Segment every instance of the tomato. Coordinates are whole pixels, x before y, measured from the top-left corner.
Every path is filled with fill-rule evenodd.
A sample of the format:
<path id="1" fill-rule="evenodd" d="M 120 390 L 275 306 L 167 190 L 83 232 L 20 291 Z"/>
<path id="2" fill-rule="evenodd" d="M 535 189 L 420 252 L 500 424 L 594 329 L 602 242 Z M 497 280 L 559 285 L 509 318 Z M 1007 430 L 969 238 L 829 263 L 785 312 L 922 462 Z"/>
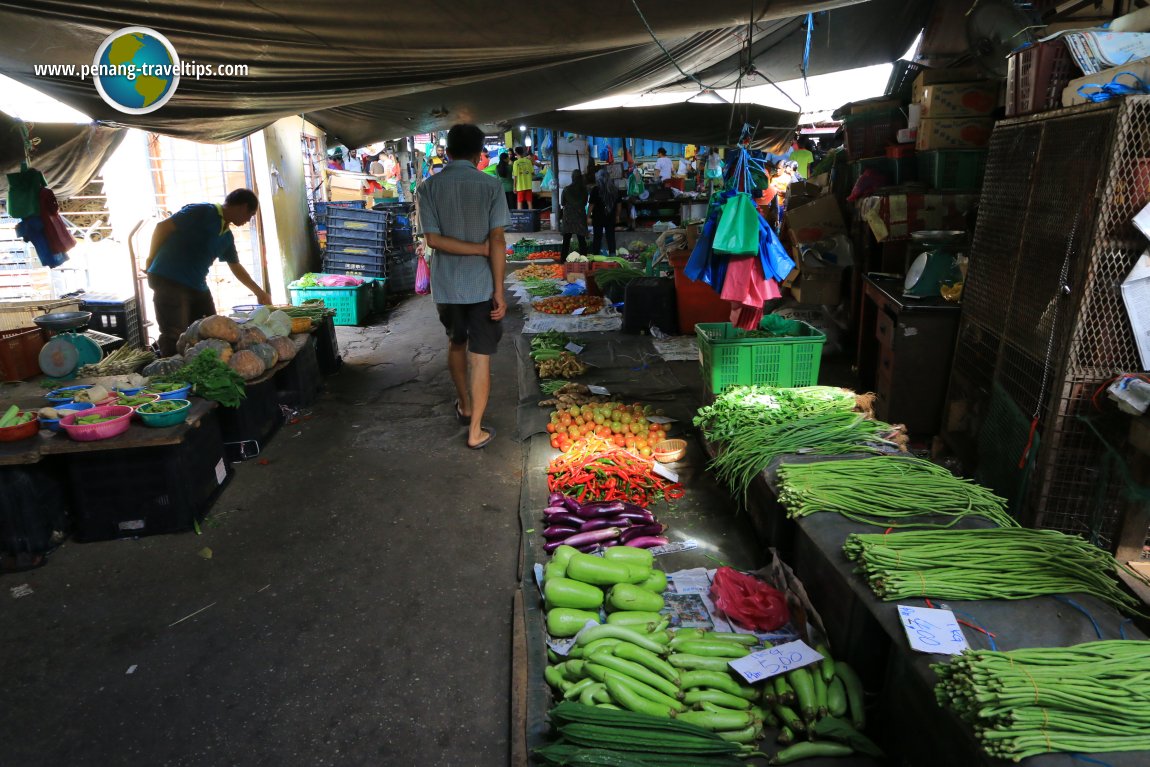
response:
<path id="1" fill-rule="evenodd" d="M 632 422 L 630 425 L 630 430 L 633 434 L 640 435 L 644 430 L 642 423 L 638 422 Z"/>
<path id="2" fill-rule="evenodd" d="M 552 437 L 550 440 L 550 444 L 552 448 L 556 449 L 560 449 L 560 443 L 557 437 Z"/>
<path id="3" fill-rule="evenodd" d="M 578 416 L 582 414 L 581 408 L 577 405 L 572 405 L 567 411 L 573 416 Z"/>
<path id="4" fill-rule="evenodd" d="M 625 442 L 623 437 L 617 435 L 612 440 L 614 444 L 618 447 L 625 447 Z"/>
<path id="5" fill-rule="evenodd" d="M 548 423 L 545 428 L 548 433 L 554 434 L 556 430 L 556 426 L 555 423 Z"/>
<path id="6" fill-rule="evenodd" d="M 573 422 L 570 416 L 565 414 L 559 418 L 559 422 L 561 426 L 566 427 L 571 426 Z"/>
<path id="7" fill-rule="evenodd" d="M 649 447 L 645 447 L 640 449 L 640 455 L 645 457 L 649 457 L 653 454 Z"/>
<path id="8" fill-rule="evenodd" d="M 577 438 L 579 435 L 579 428 L 573 425 L 568 427 L 568 434 L 573 438 Z"/>

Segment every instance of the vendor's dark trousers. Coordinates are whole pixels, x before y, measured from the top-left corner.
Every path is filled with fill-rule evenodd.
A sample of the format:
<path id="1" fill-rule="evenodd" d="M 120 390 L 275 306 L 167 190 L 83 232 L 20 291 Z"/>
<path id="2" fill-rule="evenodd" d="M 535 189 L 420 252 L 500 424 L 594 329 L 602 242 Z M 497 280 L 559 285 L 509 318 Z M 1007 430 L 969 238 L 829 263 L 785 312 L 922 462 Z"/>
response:
<path id="1" fill-rule="evenodd" d="M 602 224 L 592 223 L 593 230 L 592 253 L 599 254 L 603 241 L 603 236 L 605 232 L 607 249 L 609 255 L 615 255 L 616 251 L 616 245 L 615 230 L 616 222 L 614 216 L 606 222 Z"/>
<path id="2" fill-rule="evenodd" d="M 155 275 L 148 275 L 148 283 L 153 292 L 153 302 L 155 310 L 155 317 L 160 333 L 158 341 L 161 356 L 167 357 L 176 354 L 176 343 L 179 337 L 194 320 L 215 314 L 215 303 L 210 291 L 200 291 L 174 281 Z"/>
<path id="3" fill-rule="evenodd" d="M 563 233 L 562 255 L 565 257 L 571 252 L 571 241 L 573 236 L 577 236 L 579 247 L 579 253 L 583 255 L 587 255 L 587 242 L 585 234 L 581 233 L 575 235 L 572 233 Z"/>

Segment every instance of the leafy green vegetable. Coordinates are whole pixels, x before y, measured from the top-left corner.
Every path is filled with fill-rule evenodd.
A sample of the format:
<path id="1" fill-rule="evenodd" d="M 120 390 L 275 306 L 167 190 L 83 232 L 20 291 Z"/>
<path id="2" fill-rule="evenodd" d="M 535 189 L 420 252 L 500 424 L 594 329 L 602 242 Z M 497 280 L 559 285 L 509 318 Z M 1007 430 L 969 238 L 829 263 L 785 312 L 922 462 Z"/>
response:
<path id="1" fill-rule="evenodd" d="M 183 401 L 175 400 L 159 400 L 161 401 L 152 402 L 140 408 L 139 411 L 144 413 L 157 414 L 176 411 L 184 408 L 187 406 Z"/>
<path id="2" fill-rule="evenodd" d="M 152 382 L 184 382 L 191 383 L 196 394 L 206 399 L 215 401 L 227 407 L 238 407 L 241 401 L 246 395 L 244 380 L 224 362 L 220 361 L 215 350 L 207 349 L 198 354 L 194 359 L 178 371 L 170 375 L 154 378 Z"/>
<path id="3" fill-rule="evenodd" d="M 73 422 L 77 425 L 93 425 L 110 421 L 115 420 L 121 416 L 92 415 L 79 417 Z"/>

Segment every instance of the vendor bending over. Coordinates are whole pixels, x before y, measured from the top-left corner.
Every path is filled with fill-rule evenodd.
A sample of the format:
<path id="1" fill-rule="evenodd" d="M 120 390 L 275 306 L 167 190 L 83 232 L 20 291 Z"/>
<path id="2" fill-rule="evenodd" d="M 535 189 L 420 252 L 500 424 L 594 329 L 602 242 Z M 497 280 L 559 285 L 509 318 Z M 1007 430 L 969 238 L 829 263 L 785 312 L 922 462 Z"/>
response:
<path id="1" fill-rule="evenodd" d="M 153 234 L 146 266 L 149 285 L 153 292 L 155 314 L 160 333 L 158 343 L 162 357 L 174 355 L 178 338 L 194 320 L 217 313 L 214 302 L 205 278 L 215 260 L 227 263 L 237 280 L 251 290 L 259 304 L 271 304 L 270 295 L 255 282 L 239 261 L 232 232 L 228 226 L 244 226 L 258 210 L 258 200 L 254 192 L 243 188 L 230 191 L 222 205 L 210 203 L 190 204 L 157 225 Z"/>

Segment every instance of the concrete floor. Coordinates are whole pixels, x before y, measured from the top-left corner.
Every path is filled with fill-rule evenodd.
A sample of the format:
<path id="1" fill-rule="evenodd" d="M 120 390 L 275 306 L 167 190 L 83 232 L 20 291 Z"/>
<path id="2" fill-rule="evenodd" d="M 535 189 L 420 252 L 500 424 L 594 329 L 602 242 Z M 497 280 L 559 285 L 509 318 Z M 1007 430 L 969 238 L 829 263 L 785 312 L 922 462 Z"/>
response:
<path id="1" fill-rule="evenodd" d="M 446 371 L 445 340 L 429 297 L 410 297 L 392 312 L 384 325 L 339 329 L 346 363 L 304 421 L 283 427 L 259 459 L 242 463 L 199 534 L 179 534 L 124 541 L 63 545 L 42 569 L 0 578 L 0 670 L 5 694 L 0 710 L 0 765 L 507 765 L 510 618 L 520 546 L 519 503 L 524 447 L 515 439 L 514 321 L 495 358 L 490 421 L 500 433 L 487 450 L 469 451 L 453 411 L 454 392 Z M 17 599 L 8 590 L 26 584 L 33 593 Z"/>

